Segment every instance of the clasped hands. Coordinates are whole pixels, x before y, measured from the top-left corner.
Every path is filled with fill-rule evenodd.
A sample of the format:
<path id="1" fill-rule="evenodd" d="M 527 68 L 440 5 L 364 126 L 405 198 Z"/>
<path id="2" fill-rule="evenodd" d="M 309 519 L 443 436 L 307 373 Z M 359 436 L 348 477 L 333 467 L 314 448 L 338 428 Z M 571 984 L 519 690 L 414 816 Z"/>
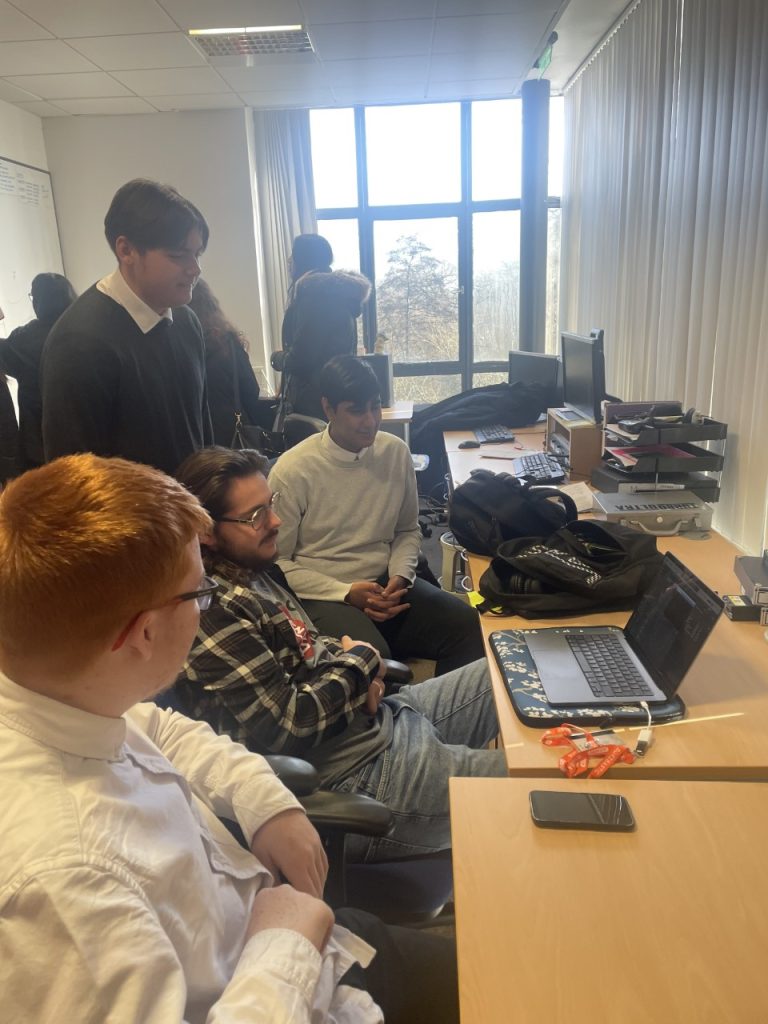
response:
<path id="1" fill-rule="evenodd" d="M 385 587 L 374 581 L 363 580 L 351 584 L 346 598 L 346 602 L 361 610 L 371 619 L 376 622 L 384 622 L 394 617 L 409 608 L 410 604 L 403 601 L 409 587 L 408 581 L 400 576 L 392 576 Z"/>

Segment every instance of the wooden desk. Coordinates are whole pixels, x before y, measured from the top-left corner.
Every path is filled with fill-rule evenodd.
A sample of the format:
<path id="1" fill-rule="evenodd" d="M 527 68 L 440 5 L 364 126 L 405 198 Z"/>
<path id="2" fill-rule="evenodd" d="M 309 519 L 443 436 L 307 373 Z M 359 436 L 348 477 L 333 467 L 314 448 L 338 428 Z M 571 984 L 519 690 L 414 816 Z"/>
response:
<path id="1" fill-rule="evenodd" d="M 768 647 L 762 627 L 752 622 L 733 622 L 723 615 L 679 690 L 688 710 L 685 720 L 656 728 L 655 744 L 645 759 L 612 770 L 610 775 L 649 778 L 768 780 Z M 487 635 L 494 630 L 576 624 L 625 624 L 629 616 L 625 611 L 543 620 L 525 619 L 519 616 L 481 617 L 502 736 L 510 775 L 557 777 L 557 757 L 540 743 L 541 731 L 523 726 L 515 715 L 494 658 L 487 644 Z M 707 535 L 685 534 L 672 538 L 657 537 L 659 551 L 670 551 L 718 593 L 738 593 L 739 587 L 733 569 L 734 557 L 742 552 L 716 532 Z M 459 482 L 480 465 L 477 449 L 447 453 L 454 479 Z M 489 559 L 470 554 L 470 574 L 476 588 Z"/>
<path id="2" fill-rule="evenodd" d="M 410 424 L 413 417 L 413 409 L 414 403 L 411 401 L 398 401 L 388 407 L 382 407 L 382 428 L 394 433 L 398 433 L 397 428 L 393 430 L 392 425 L 398 425 L 402 428 L 403 438 L 408 445 L 410 440 L 409 434 Z"/>
<path id="3" fill-rule="evenodd" d="M 517 441 L 537 451 L 541 451 L 544 439 L 546 424 L 542 422 L 520 427 L 510 428 L 510 432 L 514 434 Z M 467 440 L 476 440 L 474 430 L 451 430 L 443 432 L 445 451 L 449 456 L 453 452 L 458 452 L 460 443 Z M 515 457 L 521 454 L 519 450 L 514 448 L 514 443 L 507 443 L 497 445 L 486 445 L 479 449 L 469 449 L 470 452 L 479 453 L 483 451 L 491 454 L 496 448 L 501 449 L 500 455 L 514 451 Z"/>
<path id="4" fill-rule="evenodd" d="M 678 692 L 687 705 L 686 719 L 655 728 L 655 743 L 646 757 L 629 766 L 611 769 L 611 777 L 686 779 L 768 780 L 768 644 L 758 623 L 734 622 L 722 616 Z M 554 625 L 606 623 L 624 625 L 630 613 L 616 612 L 545 620 L 525 619 L 517 616 L 481 618 L 505 754 L 511 775 L 557 777 L 557 757 L 540 743 L 541 730 L 524 727 L 515 714 L 486 637 L 496 629 L 545 627 Z M 714 532 L 708 539 L 658 538 L 659 550 L 670 550 L 712 588 L 722 593 L 738 591 L 732 568 L 737 548 Z M 488 559 L 470 555 L 470 572 L 476 585 Z M 631 739 L 636 730 L 628 730 Z"/>
<path id="5" fill-rule="evenodd" d="M 768 786 L 732 783 L 591 782 L 588 790 L 620 793 L 630 800 L 638 830 L 628 834 L 544 830 L 533 826 L 527 805 L 531 788 L 584 790 L 577 782 L 463 778 L 450 780 L 461 1024 L 568 1024 L 603 1021 L 615 1024 L 759 1024 L 768 1019 L 768 987 L 765 980 L 764 950 L 768 947 L 768 879 L 763 855 L 768 841 Z"/>

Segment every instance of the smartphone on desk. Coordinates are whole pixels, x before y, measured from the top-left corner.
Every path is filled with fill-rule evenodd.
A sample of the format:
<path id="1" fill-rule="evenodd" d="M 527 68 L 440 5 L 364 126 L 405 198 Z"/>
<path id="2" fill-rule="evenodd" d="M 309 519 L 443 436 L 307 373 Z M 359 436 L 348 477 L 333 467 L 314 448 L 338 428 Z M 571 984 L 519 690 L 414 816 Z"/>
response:
<path id="1" fill-rule="evenodd" d="M 558 791 L 531 791 L 529 795 L 531 815 L 537 827 L 560 829 L 580 829 L 606 831 L 633 831 L 637 825 L 628 802 L 624 797 L 614 794 Z"/>

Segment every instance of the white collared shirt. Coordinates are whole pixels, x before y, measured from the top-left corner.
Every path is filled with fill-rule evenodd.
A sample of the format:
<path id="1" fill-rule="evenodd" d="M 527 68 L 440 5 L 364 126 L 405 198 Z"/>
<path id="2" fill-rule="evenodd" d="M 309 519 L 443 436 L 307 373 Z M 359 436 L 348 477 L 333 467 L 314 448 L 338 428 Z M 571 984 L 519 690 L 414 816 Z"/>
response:
<path id="1" fill-rule="evenodd" d="M 340 461 L 351 462 L 360 462 L 367 458 L 372 450 L 375 443 L 375 438 L 372 444 L 363 448 L 358 452 L 352 452 L 338 445 L 331 436 L 330 429 L 328 426 L 321 435 L 321 444 L 334 458 Z"/>
<path id="2" fill-rule="evenodd" d="M 4 1017 L 20 1024 L 66 1021 L 144 1024 L 271 1022 L 343 1021 L 350 1010 L 363 1021 L 381 1021 L 380 1013 L 367 996 L 335 983 L 355 958 L 368 962 L 371 948 L 338 927 L 322 957 L 298 932 L 272 928 L 243 941 L 255 894 L 272 880 L 263 865 L 231 837 L 216 815 L 237 819 L 249 841 L 262 823 L 297 804 L 263 759 L 200 724 L 149 703 L 138 705 L 118 720 L 90 714 L 19 687 L 0 673 L 0 835 L 0 982 Z"/>
<path id="3" fill-rule="evenodd" d="M 147 334 L 163 320 L 174 321 L 170 307 L 159 314 L 145 303 L 129 286 L 123 277 L 118 266 L 114 272 L 97 282 L 96 288 L 126 309 L 143 334 Z"/>

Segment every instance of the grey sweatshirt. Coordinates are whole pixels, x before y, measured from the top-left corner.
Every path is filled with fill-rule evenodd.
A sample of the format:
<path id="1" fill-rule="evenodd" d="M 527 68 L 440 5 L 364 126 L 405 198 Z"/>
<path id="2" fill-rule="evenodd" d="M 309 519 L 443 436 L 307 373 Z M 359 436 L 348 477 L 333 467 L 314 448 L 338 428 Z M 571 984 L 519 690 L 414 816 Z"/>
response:
<path id="1" fill-rule="evenodd" d="M 355 455 L 336 446 L 327 431 L 310 437 L 281 456 L 269 474 L 270 486 L 281 493 L 277 511 L 282 523 L 279 536 L 279 565 L 298 597 L 307 599 L 342 602 L 353 582 L 397 575 L 413 582 L 420 545 L 416 480 L 409 450 L 401 439 L 380 431 L 371 447 Z"/>

